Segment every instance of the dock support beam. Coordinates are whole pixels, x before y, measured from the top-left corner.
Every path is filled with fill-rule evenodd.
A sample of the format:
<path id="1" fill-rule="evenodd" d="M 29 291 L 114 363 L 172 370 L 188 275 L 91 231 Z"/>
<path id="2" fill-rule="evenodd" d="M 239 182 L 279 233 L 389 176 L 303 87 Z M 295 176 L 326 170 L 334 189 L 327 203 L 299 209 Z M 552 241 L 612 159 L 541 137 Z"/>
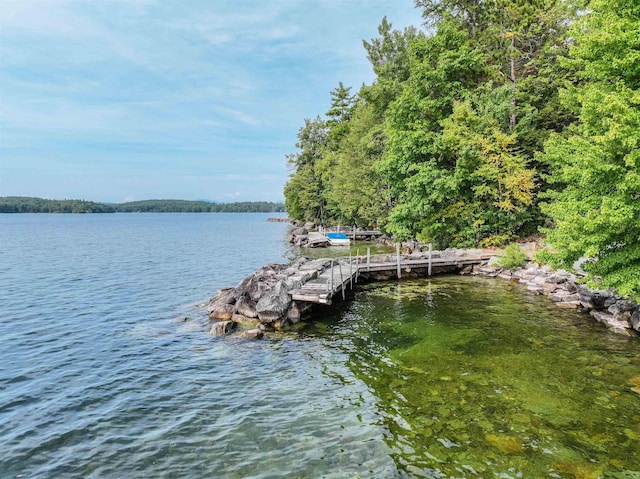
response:
<path id="1" fill-rule="evenodd" d="M 349 270 L 350 276 L 350 289 L 353 290 L 353 268 L 352 257 L 351 252 L 349 255 L 350 271 Z"/>
<path id="2" fill-rule="evenodd" d="M 397 267 L 397 278 L 400 279 L 401 279 L 401 275 L 400 256 L 400 244 L 398 243 L 396 243 L 396 247 Z"/>
<path id="3" fill-rule="evenodd" d="M 428 277 L 431 277 L 432 275 L 432 243 L 429 243 L 428 248 Z"/>
<path id="4" fill-rule="evenodd" d="M 367 247 L 367 272 L 371 271 L 370 270 L 370 247 Z"/>
<path id="5" fill-rule="evenodd" d="M 333 287 L 334 269 L 334 261 L 332 258 L 331 263 L 331 267 L 330 286 L 330 296 L 334 295 L 333 294 Z"/>

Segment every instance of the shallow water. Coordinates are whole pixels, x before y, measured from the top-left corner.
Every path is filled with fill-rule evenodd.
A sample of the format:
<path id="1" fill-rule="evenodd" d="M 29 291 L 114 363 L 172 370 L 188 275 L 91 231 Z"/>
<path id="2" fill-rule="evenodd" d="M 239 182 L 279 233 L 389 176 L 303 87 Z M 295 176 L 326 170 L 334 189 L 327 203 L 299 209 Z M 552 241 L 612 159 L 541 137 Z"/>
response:
<path id="1" fill-rule="evenodd" d="M 638 340 L 611 334 L 582 314 L 558 310 L 554 304 L 515 285 L 495 279 L 445 276 L 432 279 L 368 285 L 360 289 L 353 302 L 343 307 L 328 325 L 333 341 L 349 353 L 348 366 L 376 397 L 376 406 L 397 468 L 414 477 L 639 477 L 640 402 Z M 306 326 L 312 336 L 316 323 Z M 321 330 L 320 337 L 326 339 L 327 331 Z"/>
<path id="2" fill-rule="evenodd" d="M 269 215 L 181 214 L 132 214 L 128 215 L 0 215 L 0 279 L 0 477 L 223 477 L 227 478 L 556 477 L 639 477 L 638 447 L 640 415 L 638 341 L 611 334 L 580 314 L 564 311 L 518 287 L 484 278 L 452 277 L 361 285 L 352 301 L 317 310 L 316 319 L 256 342 L 208 336 L 208 320 L 196 306 L 221 287 L 233 285 L 264 263 L 282 261 L 296 252 L 285 244 L 287 225 L 265 222 Z"/>

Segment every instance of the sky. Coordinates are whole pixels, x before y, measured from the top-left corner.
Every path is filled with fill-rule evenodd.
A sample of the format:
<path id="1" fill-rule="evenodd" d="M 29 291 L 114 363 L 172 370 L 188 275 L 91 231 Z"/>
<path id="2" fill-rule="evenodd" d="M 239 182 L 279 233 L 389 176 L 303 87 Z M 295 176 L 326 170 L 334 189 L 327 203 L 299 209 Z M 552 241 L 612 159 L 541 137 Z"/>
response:
<path id="1" fill-rule="evenodd" d="M 396 29 L 421 25 L 420 12 L 407 0 L 0 0 L 0 196 L 24 196 L 116 202 L 158 198 L 224 201 L 280 201 L 288 174 L 285 155 L 295 152 L 296 136 L 305 119 L 324 114 L 330 107 L 330 93 L 340 81 L 356 90 L 375 79 L 361 41 L 378 37 L 377 27 L 385 14 Z"/>

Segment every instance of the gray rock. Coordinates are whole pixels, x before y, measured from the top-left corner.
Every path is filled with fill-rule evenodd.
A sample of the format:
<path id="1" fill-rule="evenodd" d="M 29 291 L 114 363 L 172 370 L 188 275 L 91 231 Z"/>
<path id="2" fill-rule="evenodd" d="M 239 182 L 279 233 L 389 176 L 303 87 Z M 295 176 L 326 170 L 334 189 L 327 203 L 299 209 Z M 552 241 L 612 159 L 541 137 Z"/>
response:
<path id="1" fill-rule="evenodd" d="M 637 308 L 632 314 L 630 319 L 630 323 L 634 330 L 635 330 L 640 333 L 640 308 Z"/>
<path id="2" fill-rule="evenodd" d="M 282 282 L 278 282 L 272 289 L 264 294 L 257 303 L 256 308 L 258 317 L 262 323 L 272 323 L 284 317 L 291 302 L 291 298 L 287 292 L 286 287 Z"/>
<path id="3" fill-rule="evenodd" d="M 564 309 L 577 309 L 581 307 L 581 303 L 578 301 L 562 301 L 557 303 L 557 307 Z"/>
<path id="4" fill-rule="evenodd" d="M 291 232 L 292 235 L 297 236 L 304 235 L 308 235 L 308 229 L 304 227 L 300 227 L 302 228 L 297 228 Z"/>
<path id="5" fill-rule="evenodd" d="M 545 273 L 537 275 L 533 280 L 533 283 L 540 286 L 545 285 L 543 284 L 548 283 L 548 277 Z"/>
<path id="6" fill-rule="evenodd" d="M 234 288 L 224 288 L 219 290 L 215 296 L 211 298 L 210 303 L 228 304 L 234 304 L 236 299 L 234 295 Z"/>
<path id="7" fill-rule="evenodd" d="M 221 304 L 216 302 L 210 306 L 209 311 L 208 310 L 210 319 L 226 320 L 230 320 L 235 312 L 236 310 L 235 305 L 227 304 Z"/>
<path id="8" fill-rule="evenodd" d="M 259 323 L 259 320 L 256 318 L 250 318 L 240 314 L 237 313 L 232 316 L 231 320 L 237 323 L 252 327 L 256 327 Z"/>
<path id="9" fill-rule="evenodd" d="M 234 296 L 236 300 L 242 297 L 246 297 L 256 302 L 278 282 L 278 275 L 283 274 L 289 265 L 271 264 L 258 270 L 241 281 L 236 287 L 234 291 Z"/>
<path id="10" fill-rule="evenodd" d="M 236 309 L 238 313 L 248 318 L 257 318 L 258 316 L 256 308 L 256 302 L 245 296 L 243 296 L 237 301 L 236 305 Z"/>
<path id="11" fill-rule="evenodd" d="M 516 268 L 516 269 L 512 271 L 512 277 L 515 278 L 522 278 L 522 277 L 524 274 L 524 270 L 521 268 Z"/>
<path id="12" fill-rule="evenodd" d="M 567 291 L 571 293 L 576 293 L 578 290 L 577 286 L 573 280 L 568 280 L 567 282 L 562 284 L 562 288 Z"/>
<path id="13" fill-rule="evenodd" d="M 284 283 L 288 292 L 302 287 L 302 282 L 298 279 L 292 277 L 285 279 Z"/>
<path id="14" fill-rule="evenodd" d="M 578 290 L 580 297 L 580 301 L 583 306 L 588 309 L 599 310 L 603 309 L 606 299 L 612 295 L 608 291 L 596 290 L 590 290 L 584 287 L 580 287 Z"/>
<path id="15" fill-rule="evenodd" d="M 590 314 L 593 317 L 599 322 L 603 324 L 609 328 L 617 332 L 628 334 L 628 331 L 631 327 L 630 323 L 626 321 L 618 320 L 611 314 L 601 311 L 591 311 Z"/>
<path id="16" fill-rule="evenodd" d="M 585 257 L 581 257 L 573 263 L 572 267 L 578 274 L 582 276 L 586 276 L 587 272 L 582 269 L 582 265 L 589 260 L 589 259 Z"/>
<path id="17" fill-rule="evenodd" d="M 295 237 L 295 242 L 294 240 L 295 245 L 300 246 L 306 245 L 309 241 L 309 239 L 308 235 L 304 234 L 306 235 L 299 235 Z"/>
<path id="18" fill-rule="evenodd" d="M 493 256 L 487 261 L 486 265 L 489 266 L 500 266 L 501 258 L 497 256 Z"/>
<path id="19" fill-rule="evenodd" d="M 564 290 L 558 289 L 549 295 L 550 299 L 557 302 L 579 302 L 579 295 L 576 293 L 570 293 Z"/>
<path id="20" fill-rule="evenodd" d="M 241 335 L 241 337 L 248 339 L 259 339 L 263 338 L 264 334 L 262 330 L 257 328 L 253 329 L 252 329 L 244 331 Z"/>
<path id="21" fill-rule="evenodd" d="M 235 328 L 236 324 L 232 321 L 218 321 L 220 322 L 213 323 L 212 327 L 210 331 L 210 334 L 215 336 L 228 334 Z"/>
<path id="22" fill-rule="evenodd" d="M 293 276 L 297 274 L 298 274 L 299 271 L 298 268 L 292 266 L 292 267 L 287 268 L 284 270 L 284 274 L 285 274 L 288 276 Z"/>
<path id="23" fill-rule="evenodd" d="M 568 277 L 557 274 L 551 274 L 547 279 L 548 282 L 550 282 L 554 283 L 558 285 L 566 282 Z"/>
<path id="24" fill-rule="evenodd" d="M 620 315 L 627 313 L 630 317 L 632 312 L 638 307 L 637 303 L 634 301 L 623 299 L 619 299 L 612 302 L 612 304 L 608 307 L 608 311 L 615 316 Z"/>

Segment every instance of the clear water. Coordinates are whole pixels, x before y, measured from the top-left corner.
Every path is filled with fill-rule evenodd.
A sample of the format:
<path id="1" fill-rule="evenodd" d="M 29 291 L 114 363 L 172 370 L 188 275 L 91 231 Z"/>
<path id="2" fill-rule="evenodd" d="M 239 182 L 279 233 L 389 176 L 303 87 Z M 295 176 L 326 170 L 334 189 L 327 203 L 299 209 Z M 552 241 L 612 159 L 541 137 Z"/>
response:
<path id="1" fill-rule="evenodd" d="M 485 477 L 640 478 L 640 394 L 639 342 L 606 332 L 579 314 L 563 311 L 515 286 L 480 278 L 452 277 L 361 286 L 352 301 L 318 311 L 317 320 L 255 342 L 208 336 L 208 320 L 197 306 L 221 287 L 232 285 L 263 264 L 284 261 L 297 253 L 285 244 L 287 224 L 266 222 L 267 214 L 118 214 L 114 215 L 0 215 L 0 477 L 158 477 L 299 478 Z"/>

